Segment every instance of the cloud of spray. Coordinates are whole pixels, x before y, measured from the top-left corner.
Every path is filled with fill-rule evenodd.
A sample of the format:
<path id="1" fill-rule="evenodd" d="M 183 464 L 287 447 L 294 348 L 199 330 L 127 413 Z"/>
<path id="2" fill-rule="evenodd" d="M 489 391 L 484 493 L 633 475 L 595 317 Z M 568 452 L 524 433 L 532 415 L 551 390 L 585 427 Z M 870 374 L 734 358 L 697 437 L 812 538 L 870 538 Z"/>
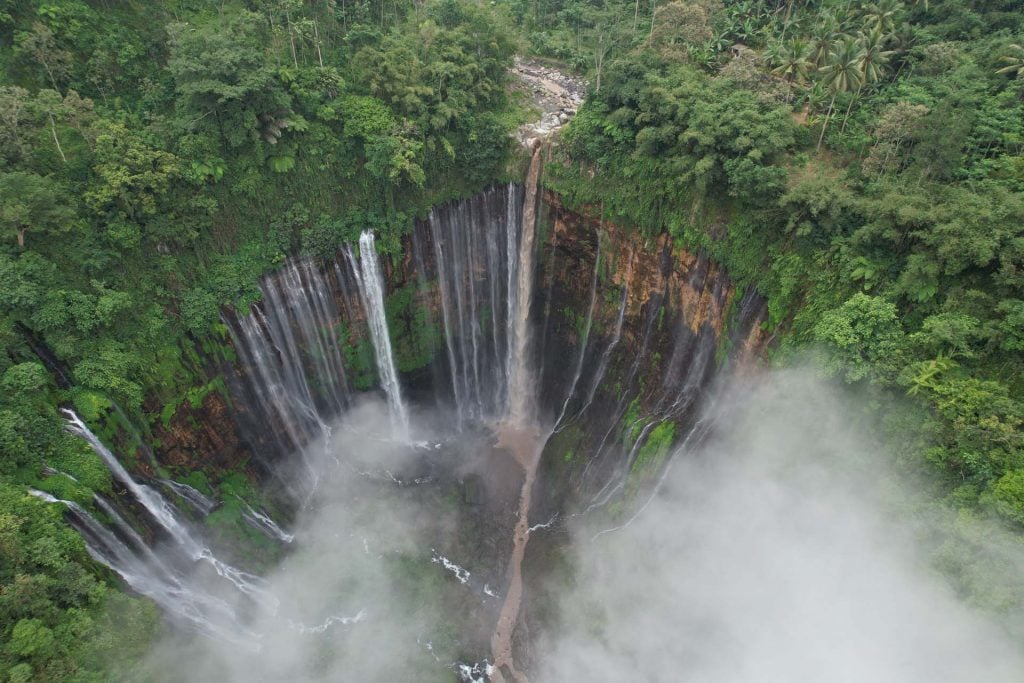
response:
<path id="1" fill-rule="evenodd" d="M 901 488 L 886 451 L 872 441 L 855 404 L 802 373 L 777 373 L 726 393 L 714 403 L 715 436 L 696 453 L 678 455 L 652 503 L 624 529 L 596 537 L 593 515 L 573 530 L 574 584 L 559 588 L 558 622 L 531 629 L 532 681 L 809 681 L 865 682 L 1024 681 L 1024 658 L 1002 629 L 959 602 L 917 547 L 922 507 Z M 296 478 L 310 465 L 321 474 L 317 493 L 291 530 L 297 535 L 290 555 L 266 579 L 281 605 L 275 615 L 252 610 L 248 623 L 259 636 L 259 651 L 189 635 L 174 634 L 158 646 L 138 680 L 451 681 L 454 661 L 465 653 L 484 653 L 500 601 L 504 571 L 500 546 L 510 540 L 513 505 L 493 513 L 505 526 L 484 527 L 482 507 L 472 507 L 468 526 L 450 486 L 415 483 L 437 476 L 457 479 L 471 473 L 507 484 L 513 504 L 519 482 L 507 458 L 485 456 L 488 441 L 465 438 L 437 449 L 435 436 L 419 434 L 420 447 L 411 449 L 388 440 L 392 425 L 381 402 L 356 407 L 334 428 L 329 443 L 309 447 L 307 464 L 296 459 Z M 443 434 L 452 421 L 439 415 L 419 423 L 437 424 Z M 1011 556 L 1008 566 L 1024 569 L 1024 557 Z M 482 641 L 466 642 L 475 629 Z M 494 476 L 504 463 L 511 471 Z"/>
<path id="2" fill-rule="evenodd" d="M 335 427 L 329 440 L 307 448 L 307 462 L 295 468 L 298 477 L 308 463 L 320 473 L 318 489 L 294 526 L 295 540 L 291 553 L 267 578 L 268 590 L 281 600 L 276 615 L 254 610 L 248 619 L 251 631 L 257 634 L 258 651 L 189 634 L 175 633 L 157 646 L 140 677 L 176 681 L 228 681 L 451 680 L 451 655 L 456 648 L 444 615 L 463 606 L 460 601 L 481 602 L 431 552 L 455 536 L 452 518 L 440 497 L 451 490 L 415 484 L 415 475 L 428 476 L 417 462 L 418 454 L 437 445 L 429 440 L 412 449 L 390 439 L 391 424 L 383 404 L 371 403 L 356 407 Z"/>
<path id="3" fill-rule="evenodd" d="M 928 567 L 907 521 L 912 503 L 892 494 L 895 479 L 884 452 L 855 426 L 856 406 L 804 373 L 775 373 L 755 384 L 737 387 L 716 402 L 716 436 L 697 453 L 678 455 L 657 496 L 639 517 L 622 530 L 597 536 L 592 525 L 575 528 L 572 553 L 578 571 L 573 586 L 562 592 L 558 623 L 549 627 L 537 646 L 541 652 L 538 680 L 781 682 L 800 681 L 857 682 L 1024 681 L 1024 659 L 1004 631 L 958 601 L 940 577 Z M 1015 558 L 1018 574 L 1024 562 Z"/>

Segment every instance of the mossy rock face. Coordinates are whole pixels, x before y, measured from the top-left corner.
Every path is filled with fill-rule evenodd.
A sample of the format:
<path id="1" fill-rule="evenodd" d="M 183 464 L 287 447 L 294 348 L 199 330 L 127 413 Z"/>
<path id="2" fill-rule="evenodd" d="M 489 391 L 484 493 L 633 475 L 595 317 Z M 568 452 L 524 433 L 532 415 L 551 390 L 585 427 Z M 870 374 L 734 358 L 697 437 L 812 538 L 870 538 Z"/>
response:
<path id="1" fill-rule="evenodd" d="M 400 372 L 409 373 L 429 365 L 444 342 L 444 332 L 425 303 L 425 299 L 430 296 L 429 291 L 422 292 L 417 282 L 410 282 L 398 288 L 388 296 L 385 302 L 385 310 L 390 334 L 395 365 Z"/>
<path id="2" fill-rule="evenodd" d="M 366 391 L 376 386 L 378 378 L 372 343 L 366 333 L 358 337 L 349 325 L 343 321 L 338 323 L 336 331 L 339 341 L 342 345 L 346 374 L 354 389 L 361 391 Z"/>
<path id="3" fill-rule="evenodd" d="M 665 457 L 674 442 L 676 426 L 672 421 L 664 421 L 652 429 L 646 441 L 640 448 L 631 469 L 631 473 L 646 474 L 646 472 L 658 467 Z"/>

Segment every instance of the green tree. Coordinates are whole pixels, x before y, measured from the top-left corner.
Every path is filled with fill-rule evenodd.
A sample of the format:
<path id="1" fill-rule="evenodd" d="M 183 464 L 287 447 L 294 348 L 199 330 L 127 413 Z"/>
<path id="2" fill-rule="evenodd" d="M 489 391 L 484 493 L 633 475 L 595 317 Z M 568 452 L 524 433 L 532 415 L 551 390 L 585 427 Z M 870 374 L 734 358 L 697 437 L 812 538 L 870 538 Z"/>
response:
<path id="1" fill-rule="evenodd" d="M 53 31 L 43 23 L 37 21 L 32 24 L 31 29 L 17 35 L 16 40 L 19 49 L 27 56 L 42 66 L 53 89 L 57 91 L 61 90 L 59 83 L 67 78 L 72 58 L 71 52 L 58 47 Z"/>
<path id="2" fill-rule="evenodd" d="M 1007 47 L 1010 54 L 1005 55 L 1000 58 L 1003 63 L 1007 65 L 997 70 L 997 73 L 1003 73 L 1010 74 L 1017 78 L 1024 76 L 1024 47 L 1019 44 L 1012 44 Z"/>
<path id="3" fill-rule="evenodd" d="M 892 52 L 884 49 L 885 38 L 880 27 L 877 25 L 868 32 L 857 35 L 857 40 L 858 53 L 855 62 L 858 80 L 856 90 L 850 100 L 840 132 L 844 133 L 853 106 L 860 96 L 865 87 L 873 84 L 881 80 L 887 72 L 888 61 Z"/>
<path id="4" fill-rule="evenodd" d="M 990 491 L 983 497 L 983 501 L 991 505 L 997 513 L 1018 525 L 1024 526 L 1024 469 L 1018 469 L 1006 473 L 997 481 Z"/>
<path id="5" fill-rule="evenodd" d="M 52 631 L 44 625 L 40 619 L 22 619 L 16 623 L 11 633 L 11 637 L 7 647 L 16 655 L 45 661 L 51 654 L 54 643 L 54 636 Z"/>
<path id="6" fill-rule="evenodd" d="M 66 191 L 56 182 L 50 178 L 22 171 L 0 172 L 0 221 L 20 248 L 26 246 L 26 235 L 30 232 L 41 237 L 49 234 L 69 232 L 73 227 L 76 219 L 75 211 L 67 205 Z"/>
<path id="7" fill-rule="evenodd" d="M 850 383 L 869 378 L 872 382 L 893 380 L 900 367 L 904 350 L 904 333 L 898 319 L 898 312 L 894 304 L 881 298 L 857 293 L 838 308 L 824 314 L 813 330 L 815 340 L 826 345 L 833 355 L 828 362 L 828 367 L 834 372 L 842 375 Z"/>
<path id="8" fill-rule="evenodd" d="M 291 108 L 291 99 L 266 63 L 264 26 L 258 14 L 243 11 L 233 15 L 222 25 L 216 22 L 197 27 L 181 23 L 169 25 L 170 43 L 169 70 L 173 78 L 178 96 L 179 115 L 178 124 L 185 130 L 200 129 L 212 120 L 218 132 L 232 148 L 264 138 L 268 121 L 279 128 L 285 127 Z"/>
<path id="9" fill-rule="evenodd" d="M 769 48 L 769 58 L 774 66 L 772 73 L 790 82 L 801 84 L 806 83 L 813 68 L 813 64 L 809 56 L 809 44 L 801 38 L 792 38 L 786 41 L 774 42 Z"/>
<path id="10" fill-rule="evenodd" d="M 84 196 L 85 202 L 104 222 L 109 235 L 127 248 L 138 243 L 140 226 L 145 220 L 167 206 L 173 184 L 182 174 L 181 162 L 172 154 L 154 147 L 141 136 L 120 123 L 105 122 L 99 127 L 93 168 L 94 178 Z"/>
<path id="11" fill-rule="evenodd" d="M 898 0 L 879 0 L 866 6 L 863 12 L 863 18 L 866 26 L 872 31 L 877 31 L 882 34 L 887 34 L 894 30 L 899 20 L 899 15 L 903 7 L 902 3 Z"/>

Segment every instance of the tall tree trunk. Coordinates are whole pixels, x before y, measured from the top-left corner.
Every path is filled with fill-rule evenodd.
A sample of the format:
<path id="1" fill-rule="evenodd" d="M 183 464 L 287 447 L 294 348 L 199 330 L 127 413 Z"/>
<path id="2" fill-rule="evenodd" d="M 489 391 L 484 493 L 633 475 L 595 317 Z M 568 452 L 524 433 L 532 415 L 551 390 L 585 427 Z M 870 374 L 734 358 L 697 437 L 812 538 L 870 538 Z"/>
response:
<path id="1" fill-rule="evenodd" d="M 819 139 L 817 144 L 816 151 L 820 151 L 824 136 L 828 126 L 830 117 L 832 113 L 834 103 L 838 92 L 835 91 L 829 106 Z"/>
<path id="2" fill-rule="evenodd" d="M 47 73 L 52 85 L 54 90 L 60 93 L 60 90 L 55 79 L 54 74 L 48 62 L 44 59 L 40 59 Z"/>
<path id="3" fill-rule="evenodd" d="M 290 20 L 290 14 L 286 12 L 286 19 L 289 37 L 291 53 L 293 60 L 293 64 L 296 69 L 298 68 L 297 60 L 297 56 L 292 26 Z"/>
<path id="4" fill-rule="evenodd" d="M 856 92 L 852 98 L 845 113 L 843 122 L 840 133 L 843 134 L 847 125 L 848 119 L 852 109 L 852 107 L 862 91 L 863 87 L 862 85 Z"/>
<path id="5" fill-rule="evenodd" d="M 48 114 L 52 135 L 55 141 L 56 146 L 61 157 L 63 162 L 66 164 L 67 160 L 59 141 L 55 126 L 55 122 L 52 114 Z"/>
<path id="6" fill-rule="evenodd" d="M 313 24 L 314 32 L 314 36 L 316 47 L 320 68 L 324 67 L 318 31 L 317 23 L 314 19 Z"/>
<path id="7" fill-rule="evenodd" d="M 784 41 L 786 32 L 788 28 L 793 2 L 793 0 L 788 0 L 786 4 L 786 12 L 784 17 L 783 28 L 782 33 L 781 31 L 780 41 Z"/>

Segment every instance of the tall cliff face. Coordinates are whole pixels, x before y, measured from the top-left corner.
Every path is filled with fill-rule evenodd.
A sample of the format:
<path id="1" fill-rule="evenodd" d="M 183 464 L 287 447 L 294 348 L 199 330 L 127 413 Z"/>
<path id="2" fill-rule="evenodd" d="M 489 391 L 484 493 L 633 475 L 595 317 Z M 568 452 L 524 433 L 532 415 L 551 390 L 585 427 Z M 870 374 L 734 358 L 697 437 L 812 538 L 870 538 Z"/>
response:
<path id="1" fill-rule="evenodd" d="M 552 433 L 543 457 L 538 510 L 554 512 L 569 503 L 587 500 L 614 479 L 621 480 L 649 465 L 654 472 L 667 444 L 682 439 L 699 413 L 700 399 L 720 372 L 751 364 L 763 350 L 763 302 L 750 290 L 741 291 L 708 257 L 675 248 L 664 236 L 652 241 L 601 219 L 599 211 L 573 212 L 554 193 L 543 194 L 534 247 L 534 293 L 528 319 L 532 333 L 531 358 L 537 394 L 528 398 Z M 414 404 L 451 406 L 460 421 L 493 420 L 509 402 L 510 297 L 515 296 L 523 193 L 519 186 L 506 186 L 438 208 L 405 239 L 401 258 L 384 259 L 385 305 L 401 378 Z M 298 446 L 320 435 L 334 417 L 346 410 L 358 393 L 377 386 L 364 301 L 360 298 L 356 274 L 358 254 L 346 247 L 331 264 L 296 259 L 263 280 L 264 300 L 250 311 L 226 316 L 238 361 L 223 373 L 230 391 L 234 425 L 217 424 L 223 438 L 249 451 L 258 467 L 292 455 Z M 189 447 L 177 428 L 162 434 L 163 454 L 184 465 Z"/>
<path id="2" fill-rule="evenodd" d="M 598 211 L 583 213 L 568 210 L 553 193 L 545 195 L 545 234 L 534 315 L 542 342 L 537 360 L 541 379 L 540 401 L 546 414 L 553 416 L 554 431 L 545 451 L 536 518 L 565 510 L 567 504 L 591 503 L 599 492 L 627 488 L 625 480 L 632 478 L 634 488 L 658 472 L 671 445 L 687 438 L 716 379 L 757 362 L 767 339 L 760 325 L 765 315 L 764 303 L 752 289 L 740 290 L 722 269 L 704 255 L 675 248 L 664 235 L 652 241 L 601 219 Z"/>
<path id="3" fill-rule="evenodd" d="M 513 680 L 532 667 L 529 628 L 548 628 L 543 609 L 554 600 L 545 590 L 562 542 L 556 520 L 596 512 L 613 525 L 621 524 L 650 497 L 672 457 L 682 457 L 710 432 L 702 413 L 714 397 L 714 383 L 739 369 L 754 366 L 766 340 L 761 328 L 766 308 L 752 289 L 741 289 L 708 257 L 676 248 L 664 237 L 652 241 L 602 219 L 598 210 L 572 211 L 550 192 L 531 202 L 524 188 L 510 184 L 436 209 L 406 237 L 399 257 L 381 260 L 383 290 L 367 296 L 368 239 L 343 248 L 331 262 L 294 258 L 262 281 L 263 300 L 250 310 L 225 314 L 235 361 L 209 365 L 227 386 L 228 404 L 212 393 L 199 408 L 180 408 L 160 435 L 159 458 L 181 469 L 227 470 L 246 460 L 280 510 L 302 508 L 320 490 L 333 490 L 329 451 L 337 466 L 359 457 L 343 448 L 354 437 L 353 416 L 369 414 L 359 404 L 364 394 L 380 392 L 380 333 L 390 331 L 389 371 L 396 369 L 411 411 L 414 441 L 382 431 L 374 443 L 401 443 L 411 456 L 395 471 L 376 461 L 376 445 L 365 449 L 368 461 L 356 467 L 352 502 L 365 491 L 412 496 L 428 518 L 446 519 L 448 533 L 432 535 L 429 562 L 452 570 L 466 589 L 451 596 L 447 608 L 460 615 L 461 658 L 488 662 Z M 190 432 L 191 421 L 215 422 Z"/>

